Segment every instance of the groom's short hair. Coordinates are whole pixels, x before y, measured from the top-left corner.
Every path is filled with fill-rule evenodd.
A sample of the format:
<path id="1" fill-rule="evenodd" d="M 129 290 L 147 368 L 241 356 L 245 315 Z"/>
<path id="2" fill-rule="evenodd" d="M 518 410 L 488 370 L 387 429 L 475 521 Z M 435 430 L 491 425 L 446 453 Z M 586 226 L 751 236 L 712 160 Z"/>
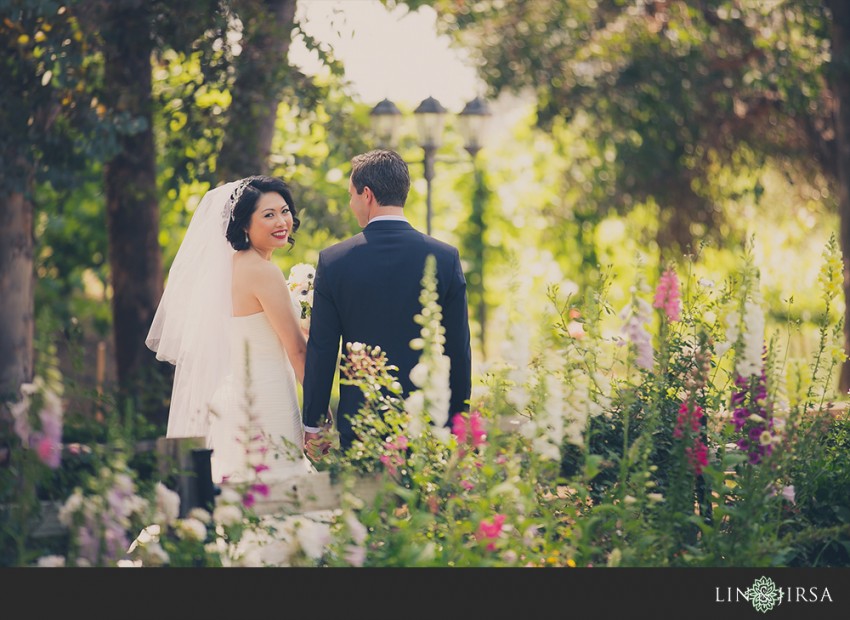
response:
<path id="1" fill-rule="evenodd" d="M 352 167 L 351 182 L 359 195 L 367 185 L 370 188 L 378 204 L 382 206 L 398 206 L 403 207 L 406 201 L 410 186 L 410 176 L 407 164 L 397 152 L 391 150 L 377 149 L 353 157 L 351 161 Z"/>

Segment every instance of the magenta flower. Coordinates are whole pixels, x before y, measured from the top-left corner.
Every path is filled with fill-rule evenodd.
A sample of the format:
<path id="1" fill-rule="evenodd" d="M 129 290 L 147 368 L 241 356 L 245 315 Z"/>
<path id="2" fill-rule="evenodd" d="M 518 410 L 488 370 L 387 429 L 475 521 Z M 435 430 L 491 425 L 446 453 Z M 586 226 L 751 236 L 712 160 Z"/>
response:
<path id="1" fill-rule="evenodd" d="M 496 547 L 492 541 L 498 537 L 502 530 L 506 515 L 497 513 L 493 516 L 492 521 L 485 519 L 481 521 L 475 535 L 476 539 L 480 541 L 485 540 L 490 540 L 487 545 L 487 549 L 492 552 Z"/>
<path id="2" fill-rule="evenodd" d="M 380 462 L 385 466 L 387 470 L 392 476 L 396 476 L 399 467 L 405 464 L 406 458 L 406 452 L 408 445 L 408 441 L 406 435 L 400 435 L 393 440 L 386 440 L 384 446 L 385 452 L 379 458 Z"/>
<path id="3" fill-rule="evenodd" d="M 463 413 L 459 413 L 454 416 L 452 420 L 452 432 L 456 435 L 459 446 L 470 444 L 473 449 L 486 444 L 486 436 L 485 422 L 483 417 L 479 411 L 475 410 L 467 416 Z"/>
<path id="4" fill-rule="evenodd" d="M 775 435 L 774 424 L 774 419 L 771 414 L 771 407 L 767 397 L 766 378 L 763 368 L 761 373 L 751 378 L 740 376 L 736 378 L 736 385 L 737 391 L 732 393 L 731 402 L 734 407 L 731 423 L 742 436 L 735 442 L 739 449 L 748 454 L 748 462 L 753 465 L 760 464 L 764 457 L 772 453 L 773 441 L 763 441 L 763 435 L 766 431 L 771 437 Z M 754 420 L 750 418 L 753 414 L 757 416 Z"/>
<path id="5" fill-rule="evenodd" d="M 455 435 L 459 444 L 466 443 L 466 424 L 464 416 L 462 413 L 457 413 L 452 420 L 452 431 Z"/>
<path id="6" fill-rule="evenodd" d="M 688 402 L 684 402 L 680 405 L 676 426 L 673 432 L 673 438 L 681 439 L 687 436 L 691 438 L 690 445 L 685 447 L 685 453 L 689 464 L 696 475 L 701 475 L 708 462 L 708 450 L 699 432 L 702 419 L 704 415 L 702 408 L 698 405 L 690 406 Z"/>
<path id="7" fill-rule="evenodd" d="M 38 457 L 43 463 L 52 469 L 58 469 L 61 463 L 62 444 L 56 442 L 53 438 L 38 432 L 32 436 Z"/>
<path id="8" fill-rule="evenodd" d="M 681 299 L 679 283 L 675 272 L 673 268 L 668 268 L 662 274 L 657 286 L 653 303 L 653 308 L 659 309 L 663 310 L 667 318 L 671 322 L 675 322 L 680 320 L 681 316 Z"/>
<path id="9" fill-rule="evenodd" d="M 268 485 L 264 483 L 255 483 L 250 486 L 251 490 L 265 497 L 268 497 L 270 491 Z"/>

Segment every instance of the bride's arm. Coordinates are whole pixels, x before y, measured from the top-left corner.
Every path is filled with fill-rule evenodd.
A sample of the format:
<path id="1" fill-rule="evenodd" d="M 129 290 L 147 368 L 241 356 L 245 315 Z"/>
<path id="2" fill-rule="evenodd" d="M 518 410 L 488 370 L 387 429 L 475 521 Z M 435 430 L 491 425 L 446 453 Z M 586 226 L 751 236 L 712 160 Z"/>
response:
<path id="1" fill-rule="evenodd" d="M 270 263 L 267 268 L 262 269 L 260 277 L 256 278 L 252 287 L 256 296 L 285 350 L 299 383 L 303 383 L 306 353 L 306 340 L 295 311 L 289 289 L 284 275 L 274 264 Z"/>

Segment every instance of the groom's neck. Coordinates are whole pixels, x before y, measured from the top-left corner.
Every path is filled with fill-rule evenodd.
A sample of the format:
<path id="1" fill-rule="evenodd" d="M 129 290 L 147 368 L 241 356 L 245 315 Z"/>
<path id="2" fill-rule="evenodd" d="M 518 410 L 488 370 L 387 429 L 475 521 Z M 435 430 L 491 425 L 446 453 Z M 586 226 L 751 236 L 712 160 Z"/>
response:
<path id="1" fill-rule="evenodd" d="M 369 210 L 369 221 L 379 216 L 404 216 L 404 212 L 403 207 L 397 206 L 377 206 Z"/>

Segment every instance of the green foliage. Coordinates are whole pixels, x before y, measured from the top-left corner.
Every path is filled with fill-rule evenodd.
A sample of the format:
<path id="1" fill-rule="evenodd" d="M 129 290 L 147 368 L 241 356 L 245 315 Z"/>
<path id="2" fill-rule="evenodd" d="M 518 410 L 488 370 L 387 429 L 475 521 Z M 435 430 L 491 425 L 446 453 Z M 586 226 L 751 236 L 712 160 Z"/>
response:
<path id="1" fill-rule="evenodd" d="M 101 76 L 99 63 L 93 62 L 97 43 L 97 34 L 85 4 L 73 3 L 68 6 L 50 1 L 29 0 L 13 3 L 0 25 L 0 44 L 5 50 L 0 63 L 0 81 L 4 84 L 0 117 L 0 146 L 4 162 L 0 182 L 5 191 L 27 192 L 33 177 L 60 187 L 74 186 L 76 175 L 88 167 L 91 161 L 101 161 L 116 149 L 116 141 L 105 109 L 97 99 Z"/>
<path id="2" fill-rule="evenodd" d="M 714 196 L 716 161 L 730 162 L 743 146 L 756 169 L 769 159 L 780 164 L 787 173 L 803 182 L 819 173 L 832 176 L 832 163 L 820 150 L 831 139 L 828 132 L 809 131 L 813 126 L 832 126 L 828 101 L 829 19 L 822 3 L 805 1 L 783 4 L 782 11 L 760 2 L 729 3 L 680 1 L 636 6 L 627 3 L 533 0 L 512 7 L 498 1 L 465 3 L 443 0 L 434 2 L 442 30 L 466 49 L 475 50 L 480 72 L 494 94 L 529 91 L 535 94 L 538 125 L 554 132 L 563 121 L 578 135 L 584 148 L 598 208 L 627 211 L 636 203 L 654 201 L 661 209 L 658 243 L 687 251 L 699 238 L 718 239 L 723 218 Z M 758 201 L 761 187 L 755 182 L 747 192 Z"/>
<path id="3" fill-rule="evenodd" d="M 405 400 L 383 397 L 371 385 L 392 385 L 392 372 L 367 348 L 349 352 L 350 379 L 361 386 L 370 402 L 355 422 L 361 439 L 331 466 L 344 485 L 353 476 L 383 472 L 383 484 L 372 503 L 349 497 L 343 504 L 344 520 L 324 561 L 331 565 L 408 566 L 842 566 L 850 534 L 846 519 L 846 500 L 828 491 L 846 480 L 846 419 L 817 415 L 831 376 L 813 364 L 809 390 L 785 400 L 781 350 L 771 341 L 764 356 L 764 329 L 759 333 L 758 278 L 745 254 L 735 286 L 716 291 L 687 277 L 681 312 L 676 311 L 679 290 L 656 288 L 653 304 L 659 311 L 651 331 L 653 355 L 649 366 L 640 354 L 646 343 L 629 327 L 624 355 L 586 319 L 582 334 L 567 326 L 576 313 L 552 290 L 556 328 L 533 354 L 522 332 L 514 333 L 504 365 L 490 370 L 473 400 L 471 413 L 455 416 L 451 437 L 438 426 L 415 422 L 430 410 L 414 392 Z M 761 457 L 741 443 L 737 421 L 749 417 L 764 430 L 757 430 Z M 829 242 L 824 258 L 825 304 L 833 302 L 836 248 Z M 826 319 L 822 350 L 828 353 L 840 339 L 834 319 Z M 582 309 L 587 317 L 600 317 L 604 303 L 594 298 Z M 754 363 L 766 383 L 744 377 Z M 367 528 L 368 534 L 358 533 L 355 520 Z M 438 372 L 421 389 L 440 381 Z M 665 287 L 678 277 L 670 270 Z M 758 396 L 745 401 L 749 389 Z"/>

